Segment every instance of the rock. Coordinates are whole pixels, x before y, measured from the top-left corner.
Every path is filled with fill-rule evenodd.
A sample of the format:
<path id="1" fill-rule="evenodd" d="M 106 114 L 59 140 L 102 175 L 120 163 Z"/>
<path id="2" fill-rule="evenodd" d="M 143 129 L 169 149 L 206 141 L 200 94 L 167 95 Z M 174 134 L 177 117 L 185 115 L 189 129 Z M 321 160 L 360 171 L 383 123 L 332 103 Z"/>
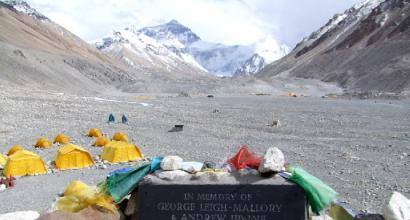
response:
<path id="1" fill-rule="evenodd" d="M 406 198 L 406 197 L 398 192 L 393 192 L 393 193 L 387 205 L 384 210 L 383 215 L 386 220 L 409 220 L 410 218 L 410 200 Z"/>
<path id="2" fill-rule="evenodd" d="M 0 184 L 0 192 L 6 190 L 6 188 L 7 188 L 5 184 Z"/>
<path id="3" fill-rule="evenodd" d="M 183 178 L 189 175 L 187 172 L 180 170 L 175 170 L 171 171 L 156 171 L 155 174 L 158 177 L 162 179 L 169 180 L 174 180 L 178 179 Z"/>
<path id="4" fill-rule="evenodd" d="M 190 173 L 195 173 L 201 171 L 202 167 L 203 169 L 204 164 L 199 162 L 191 161 L 187 161 L 189 162 L 183 162 L 182 165 L 182 170 L 183 170 Z"/>
<path id="5" fill-rule="evenodd" d="M 0 220 L 36 220 L 40 215 L 38 212 L 34 211 L 17 211 L 17 212 L 2 214 L 0 214 Z"/>
<path id="6" fill-rule="evenodd" d="M 379 214 L 362 213 L 360 214 L 359 214 L 353 219 L 356 220 L 384 220 L 383 216 Z"/>
<path id="7" fill-rule="evenodd" d="M 249 169 L 242 169 L 238 171 L 241 176 L 252 175 L 259 175 L 259 172 L 257 170 L 248 168 Z"/>
<path id="8" fill-rule="evenodd" d="M 126 207 L 124 211 L 124 214 L 127 216 L 132 216 L 133 214 L 138 212 L 138 192 L 136 189 L 131 195 L 130 199 L 129 199 Z"/>
<path id="9" fill-rule="evenodd" d="M 205 161 L 203 165 L 202 169 L 215 169 L 216 167 L 216 163 L 211 161 Z"/>
<path id="10" fill-rule="evenodd" d="M 107 169 L 107 165 L 103 164 L 98 167 L 101 169 Z"/>
<path id="11" fill-rule="evenodd" d="M 334 219 L 327 215 L 321 215 L 319 216 L 312 216 L 312 220 L 332 220 Z"/>
<path id="12" fill-rule="evenodd" d="M 182 164 L 183 160 L 181 157 L 177 156 L 167 156 L 163 158 L 160 165 L 162 170 L 170 171 L 175 170 L 181 169 L 182 168 Z"/>
<path id="13" fill-rule="evenodd" d="M 284 155 L 281 150 L 275 147 L 268 148 L 263 158 L 263 160 L 258 169 L 260 173 L 279 172 L 284 170 L 284 168 L 285 160 Z"/>
<path id="14" fill-rule="evenodd" d="M 226 176 L 230 174 L 226 172 L 224 172 L 206 171 L 204 172 L 199 172 L 193 175 L 194 180 L 195 179 L 198 179 L 209 178 L 210 180 L 217 181 Z"/>

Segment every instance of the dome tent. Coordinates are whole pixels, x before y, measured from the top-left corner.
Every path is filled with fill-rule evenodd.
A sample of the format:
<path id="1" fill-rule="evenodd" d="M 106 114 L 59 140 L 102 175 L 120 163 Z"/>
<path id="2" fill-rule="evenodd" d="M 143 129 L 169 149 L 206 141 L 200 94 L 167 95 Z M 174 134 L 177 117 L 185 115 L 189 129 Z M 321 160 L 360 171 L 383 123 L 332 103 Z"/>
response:
<path id="1" fill-rule="evenodd" d="M 97 128 L 92 128 L 89 130 L 88 137 L 95 137 L 97 138 L 103 136 L 103 135 L 101 130 Z"/>
<path id="2" fill-rule="evenodd" d="M 128 143 L 121 141 L 112 141 L 105 146 L 104 146 L 102 155 L 101 156 L 102 159 L 114 163 L 133 161 L 144 158 L 140 150 L 136 145 Z"/>
<path id="3" fill-rule="evenodd" d="M 18 145 L 13 145 L 15 146 L 12 146 L 9 150 L 7 154 L 7 156 L 9 156 L 21 150 L 25 150 L 24 149 L 22 146 Z"/>
<path id="4" fill-rule="evenodd" d="M 53 143 L 56 144 L 54 143 L 64 144 L 68 144 L 70 141 L 70 137 L 62 133 L 61 133 L 59 134 L 55 137 L 55 138 Z"/>
<path id="5" fill-rule="evenodd" d="M 29 175 L 42 174 L 47 173 L 47 168 L 45 163 L 43 159 L 38 155 L 32 152 L 25 150 L 20 150 L 11 155 L 8 159 L 3 172 L 4 176 L 8 177 L 13 176 L 20 176 Z"/>
<path id="6" fill-rule="evenodd" d="M 101 147 L 107 145 L 110 141 L 110 139 L 104 136 L 100 136 L 102 137 L 98 137 L 93 145 L 94 146 Z"/>
<path id="7" fill-rule="evenodd" d="M 35 145 L 36 148 L 42 148 L 47 149 L 51 147 L 52 145 L 52 144 L 48 139 L 44 137 L 40 137 L 37 141 Z"/>
<path id="8" fill-rule="evenodd" d="M 0 154 L 0 167 L 2 167 L 6 164 L 8 157 L 2 154 Z"/>
<path id="9" fill-rule="evenodd" d="M 88 151 L 81 147 L 73 144 L 66 144 L 58 150 L 57 155 L 55 161 L 56 167 L 60 170 L 71 169 L 75 169 L 87 167 L 94 165 L 94 162 L 91 155 Z"/>
<path id="10" fill-rule="evenodd" d="M 127 142 L 129 141 L 128 136 L 126 133 L 122 132 L 116 132 L 113 136 L 112 140 L 116 141 L 120 141 Z"/>

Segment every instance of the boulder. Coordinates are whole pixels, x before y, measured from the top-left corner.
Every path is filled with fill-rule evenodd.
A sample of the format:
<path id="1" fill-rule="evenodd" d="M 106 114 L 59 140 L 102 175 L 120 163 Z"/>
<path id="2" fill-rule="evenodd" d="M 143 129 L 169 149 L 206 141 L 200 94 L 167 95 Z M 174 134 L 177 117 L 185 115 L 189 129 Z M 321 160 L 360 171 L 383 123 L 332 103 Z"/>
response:
<path id="1" fill-rule="evenodd" d="M 155 175 L 161 179 L 168 180 L 174 180 L 181 179 L 188 176 L 189 174 L 187 172 L 180 170 L 174 170 L 170 171 L 157 171 L 156 170 Z"/>
<path id="2" fill-rule="evenodd" d="M 268 148 L 258 169 L 260 173 L 264 173 L 277 172 L 283 171 L 284 169 L 285 160 L 284 155 L 281 150 L 275 147 L 270 147 L 272 148 Z"/>
<path id="3" fill-rule="evenodd" d="M 409 220 L 410 218 L 410 200 L 408 199 L 403 195 L 398 192 L 393 192 L 393 193 L 389 201 L 387 206 L 385 207 L 383 215 L 386 220 Z"/>
<path id="4" fill-rule="evenodd" d="M 167 156 L 163 158 L 160 165 L 162 170 L 170 171 L 174 170 L 178 170 L 182 168 L 183 159 L 181 157 L 177 156 Z"/>
<path id="5" fill-rule="evenodd" d="M 0 214 L 0 220 L 33 220 L 37 219 L 40 215 L 38 212 L 34 211 L 19 211 L 15 212 L 3 214 Z"/>

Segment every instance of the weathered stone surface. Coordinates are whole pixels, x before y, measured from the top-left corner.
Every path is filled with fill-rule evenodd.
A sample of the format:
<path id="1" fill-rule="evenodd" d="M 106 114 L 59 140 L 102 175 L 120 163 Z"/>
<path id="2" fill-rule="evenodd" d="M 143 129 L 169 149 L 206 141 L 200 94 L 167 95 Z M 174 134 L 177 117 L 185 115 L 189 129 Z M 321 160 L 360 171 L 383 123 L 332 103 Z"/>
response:
<path id="1" fill-rule="evenodd" d="M 259 172 L 263 173 L 274 172 L 278 172 L 284 170 L 285 159 L 284 156 L 283 152 L 279 149 L 275 147 L 270 147 L 272 148 L 268 148 L 264 155 L 263 160 L 259 167 Z"/>
<path id="2" fill-rule="evenodd" d="M 384 217 L 382 215 L 378 214 L 371 214 L 367 213 L 365 214 L 359 214 L 353 219 L 356 220 L 384 220 Z"/>
<path id="3" fill-rule="evenodd" d="M 410 218 L 410 200 L 405 197 L 405 196 L 398 192 L 393 192 L 393 193 L 386 207 L 385 207 L 383 215 L 386 220 L 409 220 Z"/>
<path id="4" fill-rule="evenodd" d="M 296 185 L 283 179 L 281 176 L 274 176 L 270 178 L 263 178 L 259 175 L 254 175 L 250 173 L 245 175 L 225 173 L 225 175 L 217 181 L 207 178 L 192 178 L 192 175 L 173 181 L 166 181 L 155 175 L 148 175 L 139 186 L 138 201 L 145 201 L 139 203 L 138 214 L 139 220 L 165 219 L 224 219 L 228 220 L 245 219 L 260 219 L 269 220 L 276 219 L 299 220 L 307 219 L 307 204 L 305 195 L 302 189 Z M 137 215 L 132 217 L 136 219 Z"/>
<path id="5" fill-rule="evenodd" d="M 177 156 L 165 156 L 161 162 L 161 169 L 164 170 L 168 171 L 177 170 L 182 168 L 182 164 L 183 160 L 181 157 Z"/>

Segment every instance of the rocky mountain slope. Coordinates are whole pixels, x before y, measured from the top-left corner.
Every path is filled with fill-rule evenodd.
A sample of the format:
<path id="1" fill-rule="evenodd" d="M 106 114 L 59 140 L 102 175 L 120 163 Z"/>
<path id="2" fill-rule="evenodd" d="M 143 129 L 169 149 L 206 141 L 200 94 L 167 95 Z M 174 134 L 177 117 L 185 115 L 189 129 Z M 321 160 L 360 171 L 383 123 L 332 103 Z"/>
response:
<path id="1" fill-rule="evenodd" d="M 40 13 L 23 1 L 0 1 L 0 86 L 16 86 L 21 88 L 40 89 L 84 94 L 94 93 L 137 92 L 169 92 L 192 91 L 207 91 L 214 88 L 217 79 L 205 73 L 198 75 L 198 69 L 182 62 L 177 64 L 181 70 L 185 68 L 186 72 L 177 71 L 166 65 L 162 65 L 165 61 L 175 59 L 172 55 L 166 54 L 151 60 L 136 57 L 128 62 L 136 64 L 131 68 L 108 56 Z M 154 53 L 160 54 L 168 49 L 161 48 Z M 119 33 L 115 40 L 120 41 L 124 40 Z"/>
<path id="2" fill-rule="evenodd" d="M 244 46 L 237 45 L 231 46 L 204 41 L 190 29 L 175 20 L 172 20 L 165 24 L 139 29 L 132 25 L 120 31 L 115 31 L 101 39 L 94 42 L 97 48 L 117 59 L 131 66 L 141 65 L 145 66 L 158 65 L 165 67 L 170 71 L 179 71 L 186 72 L 199 71 L 206 72 L 217 75 L 245 75 L 254 74 L 267 64 L 283 56 L 288 52 L 288 48 L 284 45 L 280 45 L 275 39 L 268 38 L 264 41 L 254 45 Z M 146 59 L 141 63 L 135 63 L 135 58 L 142 59 Z"/>
<path id="3" fill-rule="evenodd" d="M 410 0 L 366 0 L 347 10 L 342 14 L 337 14 L 325 25 L 298 44 L 287 56 L 269 65 L 257 74 L 258 78 L 266 80 L 294 77 L 318 79 L 322 81 L 336 83 L 347 91 L 352 92 L 398 93 L 405 94 L 410 94 Z"/>

